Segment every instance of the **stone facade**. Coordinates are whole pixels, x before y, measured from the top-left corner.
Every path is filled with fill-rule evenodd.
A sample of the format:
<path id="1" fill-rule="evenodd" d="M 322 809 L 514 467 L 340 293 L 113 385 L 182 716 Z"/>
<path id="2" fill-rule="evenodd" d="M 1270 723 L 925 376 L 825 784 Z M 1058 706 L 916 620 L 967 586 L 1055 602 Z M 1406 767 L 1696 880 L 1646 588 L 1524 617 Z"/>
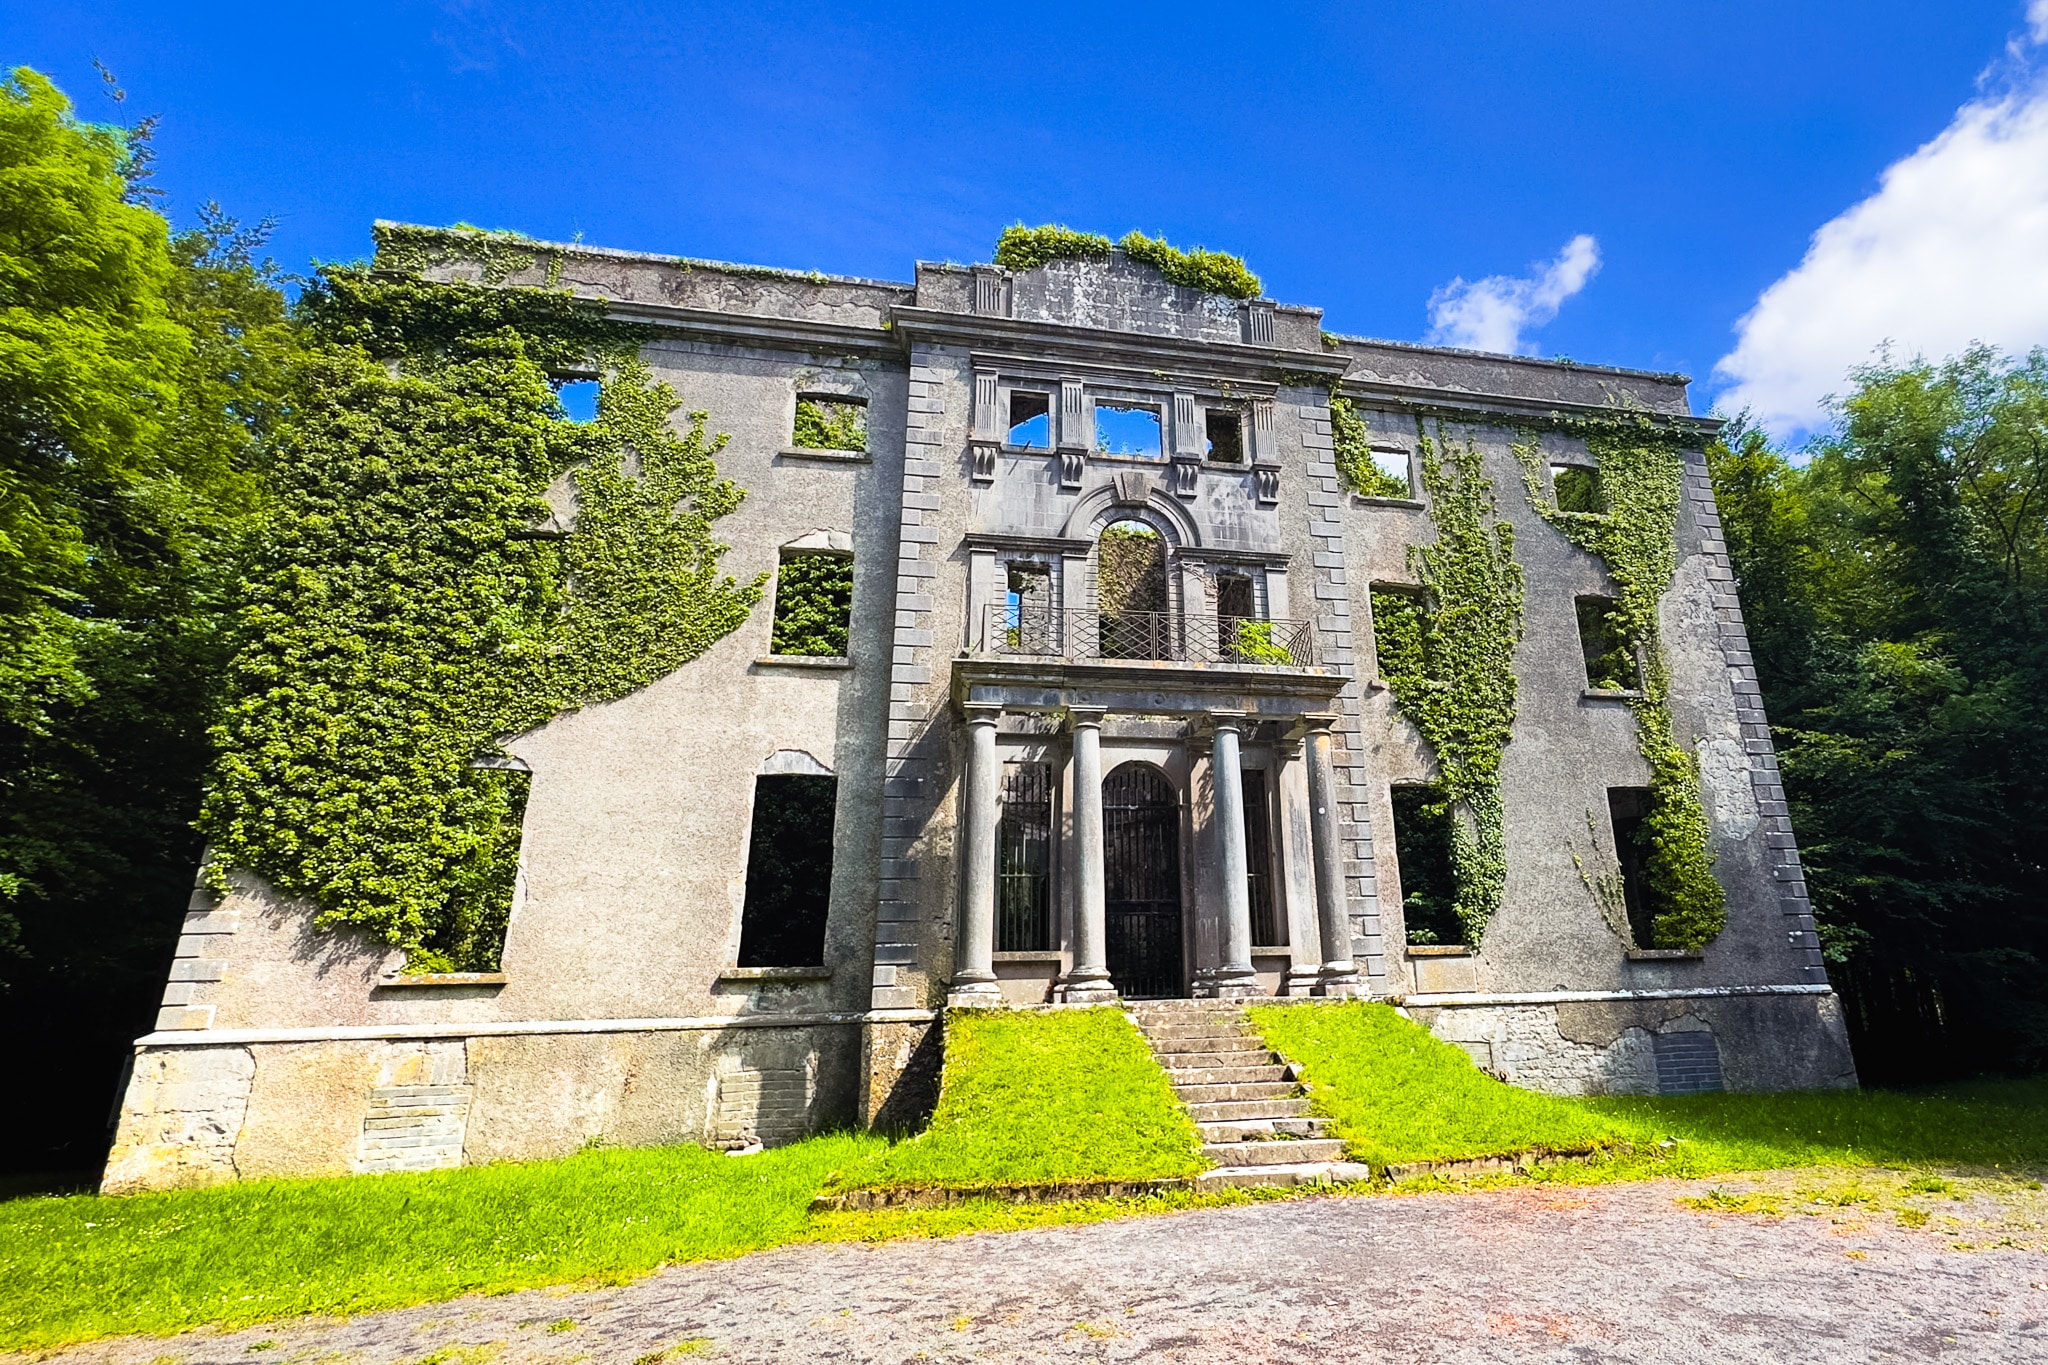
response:
<path id="1" fill-rule="evenodd" d="M 774 1143 L 835 1123 L 915 1124 L 936 1086 L 936 1021 L 944 1006 L 1114 999 L 1142 954 L 1152 994 L 1392 997 L 1504 1078 L 1568 1094 L 1724 1083 L 1751 1090 L 1855 1083 L 1838 1009 L 1826 983 L 1726 556 L 1682 377 L 1327 337 L 1316 309 L 1199 294 L 1119 256 L 1023 270 L 920 264 L 909 284 L 844 279 L 562 245 L 507 285 L 556 283 L 660 330 L 642 357 L 729 441 L 719 465 L 748 495 L 718 529 L 735 577 L 774 572 L 785 554 L 824 549 L 853 559 L 851 641 L 843 660 L 773 657 L 769 604 L 690 664 L 630 697 L 572 713 L 503 746 L 534 775 L 502 973 L 409 977 L 392 950 L 311 925 L 311 910 L 244 876 L 224 898 L 197 891 L 155 1031 L 139 1041 L 105 1187 L 136 1189 L 263 1175 L 383 1170 L 566 1154 L 588 1141 Z M 1388 460 L 1412 459 L 1424 409 L 1475 441 L 1528 577 L 1517 730 L 1505 761 L 1507 900 L 1475 950 L 1414 952 L 1407 947 L 1389 784 L 1429 778 L 1432 760 L 1374 675 L 1371 585 L 1408 581 L 1407 549 L 1435 534 L 1423 500 L 1353 497 L 1336 478 L 1328 393 L 1348 396 Z M 1623 406 L 1654 412 L 1693 436 L 1676 574 L 1662 607 L 1675 720 L 1698 751 L 1729 925 L 1697 955 L 1637 952 L 1585 888 L 1572 855 L 1598 853 L 1608 791 L 1648 780 L 1626 709 L 1588 694 L 1573 597 L 1604 591 L 1604 571 L 1527 507 L 1512 443 L 1530 418 Z M 835 847 L 822 965 L 738 966 L 756 779 L 786 772 L 836 776 Z M 1159 546 L 1160 612 L 1112 611 L 1097 592 L 1103 532 L 1114 526 Z M 797 449 L 791 439 L 800 396 L 864 407 L 866 451 Z M 1545 459 L 1585 460 L 1584 447 L 1550 434 Z M 1116 454 L 1127 420 L 1156 444 Z M 481 268 L 457 263 L 429 273 L 481 282 Z"/>

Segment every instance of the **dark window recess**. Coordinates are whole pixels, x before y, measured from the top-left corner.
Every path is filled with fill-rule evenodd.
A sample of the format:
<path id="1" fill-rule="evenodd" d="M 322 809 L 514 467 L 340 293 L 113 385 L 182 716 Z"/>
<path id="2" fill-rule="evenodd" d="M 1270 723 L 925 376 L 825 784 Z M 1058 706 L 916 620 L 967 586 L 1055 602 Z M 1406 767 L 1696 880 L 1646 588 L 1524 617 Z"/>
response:
<path id="1" fill-rule="evenodd" d="M 1237 411 L 1212 409 L 1205 412 L 1205 424 L 1209 459 L 1226 463 L 1242 463 L 1244 456 L 1241 415 Z"/>
<path id="2" fill-rule="evenodd" d="M 597 416 L 600 384 L 594 380 L 563 381 L 556 389 L 557 400 L 568 420 L 581 424 L 593 422 Z"/>
<path id="3" fill-rule="evenodd" d="M 865 401 L 841 396 L 799 395 L 796 406 L 792 441 L 797 448 L 865 452 L 867 437 L 867 412 Z"/>
<path id="4" fill-rule="evenodd" d="M 1098 403 L 1095 407 L 1095 444 L 1097 453 L 1152 458 L 1163 458 L 1162 427 L 1159 410 L 1150 406 Z"/>
<path id="5" fill-rule="evenodd" d="M 1184 996 L 1179 867 L 1179 808 L 1176 794 L 1159 769 L 1132 761 L 1115 768 L 1103 781 L 1106 965 L 1119 992 L 1130 1000 Z"/>
<path id="6" fill-rule="evenodd" d="M 854 564 L 849 556 L 834 554 L 796 554 L 783 557 L 776 579 L 770 650 L 775 655 L 842 657 L 847 655 Z"/>
<path id="7" fill-rule="evenodd" d="M 836 777 L 786 774 L 757 776 L 738 966 L 747 967 L 822 966 L 832 872 Z"/>
<path id="8" fill-rule="evenodd" d="M 1013 446 L 1036 449 L 1050 449 L 1052 445 L 1049 395 L 1024 391 L 1014 391 L 1009 393 L 1007 443 Z"/>
<path id="9" fill-rule="evenodd" d="M 1620 624 L 1616 601 L 1603 597 L 1578 597 L 1575 604 L 1588 684 L 1592 688 L 1608 690 L 1637 690 L 1641 684 L 1635 653 Z"/>
<path id="10" fill-rule="evenodd" d="M 1050 765 L 1037 762 L 1005 762 L 998 836 L 998 897 L 996 948 L 1000 951 L 1043 951 L 1051 949 L 1050 868 L 1052 806 Z"/>
<path id="11" fill-rule="evenodd" d="M 1242 791 L 1252 943 L 1256 947 L 1286 946 L 1288 936 L 1276 910 L 1272 864 L 1270 811 L 1267 793 L 1266 772 L 1258 769 L 1243 769 L 1242 774 Z"/>
<path id="12" fill-rule="evenodd" d="M 464 774 L 469 829 L 482 836 L 454 872 L 445 914 L 421 949 L 408 954 L 407 969 L 413 971 L 494 972 L 499 970 L 514 892 L 531 774 L 519 769 L 476 766 Z"/>
<path id="13" fill-rule="evenodd" d="M 1456 814 L 1439 786 L 1417 784 L 1394 786 L 1392 792 L 1395 853 L 1402 890 L 1406 940 L 1411 945 L 1459 945 L 1465 941 L 1464 927 L 1455 910 L 1456 884 L 1452 853 L 1452 823 Z"/>
<path id="14" fill-rule="evenodd" d="M 1641 788 L 1620 788 L 1608 790 L 1608 800 L 1627 918 L 1635 945 L 1642 948 L 1656 948 L 1655 922 L 1660 906 L 1648 876 L 1647 818 L 1650 808 L 1650 792 Z"/>
<path id="15" fill-rule="evenodd" d="M 1597 469 L 1572 465 L 1552 465 L 1551 470 L 1553 492 L 1558 509 L 1564 512 L 1597 513 L 1605 511 Z"/>
<path id="16" fill-rule="evenodd" d="M 1004 630 L 1006 647 L 1028 653 L 1058 654 L 1055 624 L 1052 612 L 1050 571 L 1044 564 L 1018 563 L 1008 567 Z"/>

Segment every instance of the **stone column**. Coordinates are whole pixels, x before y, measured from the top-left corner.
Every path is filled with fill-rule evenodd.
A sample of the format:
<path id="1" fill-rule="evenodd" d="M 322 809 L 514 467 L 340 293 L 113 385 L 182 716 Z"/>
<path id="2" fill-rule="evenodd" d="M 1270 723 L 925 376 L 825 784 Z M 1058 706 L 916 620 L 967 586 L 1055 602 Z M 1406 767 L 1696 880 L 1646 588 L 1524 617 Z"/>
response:
<path id="1" fill-rule="evenodd" d="M 1102 795 L 1101 727 L 1105 712 L 1098 708 L 1069 708 L 1069 723 L 1072 735 L 1074 896 L 1075 912 L 1072 942 L 1073 961 L 1064 984 L 1064 999 L 1078 1003 L 1112 1002 L 1118 998 L 1106 966 L 1105 882 L 1104 863 L 1105 852 Z"/>
<path id="2" fill-rule="evenodd" d="M 962 787 L 959 845 L 961 851 L 962 889 L 955 976 L 947 1000 L 949 1007 L 1000 1005 L 1001 996 L 993 969 L 996 892 L 997 827 L 1001 777 L 996 737 L 1000 707 L 990 705 L 965 706 L 969 745 Z"/>
<path id="3" fill-rule="evenodd" d="M 1221 960 L 1212 981 L 1211 991 L 1217 997 L 1244 997 L 1260 993 L 1251 961 L 1251 928 L 1242 783 L 1239 746 L 1244 717 L 1236 713 L 1212 713 L 1213 741 L 1211 772 L 1213 799 L 1214 845 L 1224 900 Z"/>
<path id="4" fill-rule="evenodd" d="M 1312 840 L 1323 960 L 1319 994 L 1342 997 L 1358 995 L 1363 990 L 1352 956 L 1352 934 L 1343 864 L 1343 854 L 1332 752 L 1334 715 L 1318 714 L 1303 717 L 1308 764 Z"/>

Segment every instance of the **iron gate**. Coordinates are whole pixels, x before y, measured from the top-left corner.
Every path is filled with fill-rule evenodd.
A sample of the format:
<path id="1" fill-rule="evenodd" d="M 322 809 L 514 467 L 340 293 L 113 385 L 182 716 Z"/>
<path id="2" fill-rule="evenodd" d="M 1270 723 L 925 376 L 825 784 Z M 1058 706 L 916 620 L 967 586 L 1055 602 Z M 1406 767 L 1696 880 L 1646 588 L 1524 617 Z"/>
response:
<path id="1" fill-rule="evenodd" d="M 1176 792 L 1157 768 L 1141 763 L 1129 763 L 1115 769 L 1103 782 L 1102 805 L 1104 817 L 1107 966 L 1117 990 L 1126 998 L 1167 998 L 1185 995 L 1182 961 L 1179 843 L 1180 821 Z"/>

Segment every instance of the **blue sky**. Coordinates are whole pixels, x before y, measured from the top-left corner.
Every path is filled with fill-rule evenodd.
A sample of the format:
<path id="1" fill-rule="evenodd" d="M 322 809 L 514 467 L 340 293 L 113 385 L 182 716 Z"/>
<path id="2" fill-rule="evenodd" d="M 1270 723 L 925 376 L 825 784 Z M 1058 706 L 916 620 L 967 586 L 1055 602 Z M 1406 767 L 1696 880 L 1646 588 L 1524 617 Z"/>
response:
<path id="1" fill-rule="evenodd" d="M 1884 173 L 1997 97 L 2033 109 L 2048 0 L 2009 0 L 1498 4 L 888 6 L 368 3 L 333 8 L 45 0 L 0 11 L 0 61 L 45 70 L 93 117 L 110 116 L 91 60 L 105 61 L 130 92 L 124 115 L 161 114 L 159 179 L 181 224 L 208 197 L 245 218 L 278 217 L 273 250 L 286 265 L 363 255 L 371 218 L 473 223 L 616 246 L 904 280 L 914 259 L 986 259 L 1003 224 L 1055 220 L 1116 235 L 1133 227 L 1242 254 L 1278 299 L 1323 305 L 1330 329 L 1414 341 L 1430 336 L 1693 374 L 1702 411 L 1722 392 L 1786 409 L 1780 428 L 1799 426 L 1798 397 L 1888 336 L 1940 354 L 1973 319 L 1972 287 L 1997 311 L 1996 281 L 1962 286 L 1961 316 L 1917 340 L 1912 288 L 1817 345 L 1789 322 L 1768 346 L 1734 330 L 1766 291 L 1799 271 L 1822 226 L 1891 191 Z M 1859 236 L 1843 281 L 1812 260 L 1779 311 L 1803 320 L 1902 272 Z M 2047 306 L 1980 333 L 2011 347 L 2048 341 Z M 1994 159 L 1911 192 L 1954 196 L 1954 184 L 2013 184 Z M 1978 140 L 2006 158 L 2030 156 L 2032 132 L 1998 124 Z M 2048 271 L 2048 237 L 2017 231 L 2003 249 Z M 1894 235 L 1927 229 L 1895 203 L 1868 220 Z M 1749 372 L 1713 372 L 1742 343 Z"/>

